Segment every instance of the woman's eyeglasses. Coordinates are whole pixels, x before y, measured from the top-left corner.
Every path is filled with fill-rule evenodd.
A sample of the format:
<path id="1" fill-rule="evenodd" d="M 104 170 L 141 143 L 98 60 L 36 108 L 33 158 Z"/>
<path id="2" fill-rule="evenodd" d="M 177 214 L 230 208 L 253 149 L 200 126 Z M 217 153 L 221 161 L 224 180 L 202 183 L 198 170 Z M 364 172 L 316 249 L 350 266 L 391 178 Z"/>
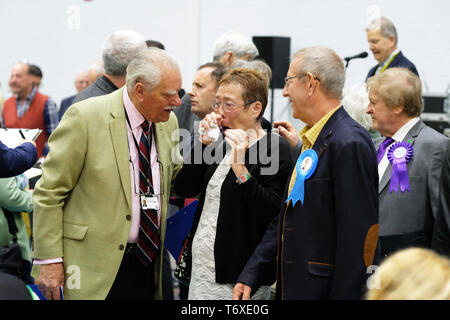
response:
<path id="1" fill-rule="evenodd" d="M 256 101 L 247 102 L 243 104 L 235 104 L 231 102 L 227 101 L 222 102 L 218 100 L 217 100 L 213 103 L 213 107 L 217 112 L 222 106 L 223 111 L 226 112 L 231 112 L 238 108 L 239 107 L 241 107 L 249 105 L 255 102 Z"/>

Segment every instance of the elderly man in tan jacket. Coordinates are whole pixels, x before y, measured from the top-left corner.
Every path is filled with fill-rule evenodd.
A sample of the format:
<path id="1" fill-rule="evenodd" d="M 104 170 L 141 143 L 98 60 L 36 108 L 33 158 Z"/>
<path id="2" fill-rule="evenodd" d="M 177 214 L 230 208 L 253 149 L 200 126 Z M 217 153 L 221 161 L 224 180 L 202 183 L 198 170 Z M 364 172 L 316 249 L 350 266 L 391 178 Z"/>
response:
<path id="1" fill-rule="evenodd" d="M 177 135 L 171 133 L 178 128 L 177 120 L 170 111 L 181 103 L 177 93 L 182 84 L 179 68 L 175 60 L 162 50 L 151 48 L 137 56 L 128 66 L 126 83 L 124 87 L 108 95 L 88 99 L 73 105 L 67 112 L 50 139 L 50 153 L 43 166 L 43 174 L 34 191 L 34 276 L 47 298 L 59 299 L 59 287 L 63 286 L 65 299 L 148 299 L 159 298 L 161 294 L 161 261 L 164 244 L 167 205 L 173 180 L 180 169 L 182 161 L 178 149 Z M 142 151 L 141 144 L 146 131 L 147 151 Z M 148 249 L 148 239 L 152 239 L 154 246 L 150 254 Z M 153 226 L 144 225 L 150 219 Z M 144 166 L 145 158 L 149 162 Z"/>

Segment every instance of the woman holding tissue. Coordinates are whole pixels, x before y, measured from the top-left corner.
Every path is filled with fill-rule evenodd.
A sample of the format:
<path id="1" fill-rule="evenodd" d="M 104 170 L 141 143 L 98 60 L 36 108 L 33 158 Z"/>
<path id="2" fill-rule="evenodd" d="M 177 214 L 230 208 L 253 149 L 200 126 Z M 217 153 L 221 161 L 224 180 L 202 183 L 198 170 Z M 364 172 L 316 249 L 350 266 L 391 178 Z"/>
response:
<path id="1" fill-rule="evenodd" d="M 261 121 L 268 99 L 268 89 L 267 82 L 261 73 L 247 69 L 233 69 L 220 80 L 214 107 L 215 111 L 207 115 L 200 123 L 200 141 L 195 141 L 191 153 L 186 159 L 191 159 L 190 164 L 186 161 L 175 182 L 175 191 L 179 196 L 192 197 L 200 194 L 198 206 L 186 246 L 188 270 L 190 270 L 189 300 L 205 299 L 212 300 L 231 299 L 235 282 L 250 256 L 262 238 L 268 225 L 279 212 L 283 194 L 293 163 L 288 142 L 277 134 L 264 131 L 261 126 Z M 270 287 L 263 286 L 254 294 L 253 299 L 270 299 Z M 196 155 L 196 145 L 201 145 L 202 155 L 201 159 Z"/>

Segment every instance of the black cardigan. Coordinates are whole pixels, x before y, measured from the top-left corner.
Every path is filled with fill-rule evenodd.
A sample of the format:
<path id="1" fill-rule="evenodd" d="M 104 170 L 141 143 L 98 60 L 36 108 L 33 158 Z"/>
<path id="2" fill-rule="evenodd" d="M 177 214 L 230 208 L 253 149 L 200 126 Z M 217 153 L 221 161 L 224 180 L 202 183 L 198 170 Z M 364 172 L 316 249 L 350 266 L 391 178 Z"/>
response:
<path id="1" fill-rule="evenodd" d="M 246 182 L 242 184 L 237 184 L 235 174 L 231 168 L 224 181 L 222 186 L 214 249 L 216 282 L 234 284 L 247 261 L 262 238 L 269 223 L 280 211 L 283 193 L 293 166 L 293 162 L 290 147 L 287 141 L 283 137 L 269 133 L 247 150 L 245 164 L 252 177 Z M 182 197 L 193 197 L 200 194 L 199 201 L 190 234 L 190 240 L 187 245 L 191 246 L 201 215 L 205 198 L 206 188 L 219 163 L 223 157 L 219 155 L 214 164 L 184 164 L 175 181 L 175 192 Z M 278 160 L 278 171 L 271 175 L 261 175 L 261 169 L 266 170 Z M 221 155 L 225 154 L 225 141 L 221 139 L 214 144 L 215 155 L 221 150 Z M 201 145 L 201 151 L 213 149 L 211 145 L 207 147 Z M 254 151 L 258 156 L 255 162 Z M 191 148 L 191 154 L 187 157 L 193 159 Z M 197 140 L 196 145 L 201 144 Z M 191 256 L 187 260 L 191 262 Z"/>

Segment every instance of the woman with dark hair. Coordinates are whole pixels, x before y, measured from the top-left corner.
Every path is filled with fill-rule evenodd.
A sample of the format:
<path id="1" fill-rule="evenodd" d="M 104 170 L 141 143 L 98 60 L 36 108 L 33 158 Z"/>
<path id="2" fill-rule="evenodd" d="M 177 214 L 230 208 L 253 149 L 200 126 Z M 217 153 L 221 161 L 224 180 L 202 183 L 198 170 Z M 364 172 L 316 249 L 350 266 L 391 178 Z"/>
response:
<path id="1" fill-rule="evenodd" d="M 192 197 L 200 194 L 199 200 L 193 224 L 186 244 L 188 277 L 190 277 L 189 299 L 231 299 L 236 280 L 250 256 L 262 238 L 269 223 L 279 212 L 285 187 L 293 162 L 288 141 L 276 134 L 262 130 L 261 121 L 268 99 L 268 88 L 266 79 L 261 73 L 247 69 L 233 69 L 224 76 L 220 82 L 214 106 L 215 111 L 205 116 L 200 125 L 200 141 L 195 141 L 191 153 L 184 159 L 191 159 L 190 164 L 186 161 L 175 182 L 175 191 L 179 196 Z M 270 286 L 260 287 L 253 297 L 255 299 L 268 299 L 270 295 Z M 202 159 L 197 159 L 197 147 L 201 145 Z"/>

